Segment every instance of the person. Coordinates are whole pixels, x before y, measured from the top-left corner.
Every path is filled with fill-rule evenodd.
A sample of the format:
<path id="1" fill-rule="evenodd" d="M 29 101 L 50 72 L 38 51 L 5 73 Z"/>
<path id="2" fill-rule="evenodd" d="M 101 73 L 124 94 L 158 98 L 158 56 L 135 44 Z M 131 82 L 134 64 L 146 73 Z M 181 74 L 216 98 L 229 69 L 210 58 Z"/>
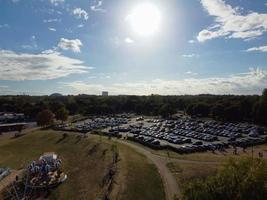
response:
<path id="1" fill-rule="evenodd" d="M 243 145 L 243 152 L 246 153 L 246 147 L 247 146 Z"/>
<path id="2" fill-rule="evenodd" d="M 258 153 L 259 157 L 259 158 L 263 158 L 263 153 L 261 152 Z"/>
<path id="3" fill-rule="evenodd" d="M 234 148 L 233 154 L 236 155 L 237 155 L 237 147 L 235 145 Z"/>

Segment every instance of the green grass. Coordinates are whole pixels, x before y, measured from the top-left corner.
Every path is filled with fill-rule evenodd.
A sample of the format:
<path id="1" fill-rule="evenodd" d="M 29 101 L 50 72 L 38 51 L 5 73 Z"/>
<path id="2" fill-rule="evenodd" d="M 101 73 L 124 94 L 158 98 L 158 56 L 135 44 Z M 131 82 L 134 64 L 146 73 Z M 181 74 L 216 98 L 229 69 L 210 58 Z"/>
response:
<path id="1" fill-rule="evenodd" d="M 30 162 L 39 158 L 39 156 L 45 152 L 55 152 L 59 155 L 63 162 L 64 168 L 68 176 L 68 180 L 51 193 L 50 199 L 90 199 L 94 200 L 101 196 L 103 192 L 100 184 L 112 160 L 112 148 L 114 142 L 103 137 L 95 136 L 91 136 L 87 139 L 79 139 L 76 134 L 69 134 L 64 140 L 61 132 L 50 131 L 40 131 L 28 134 L 22 137 L 14 139 L 7 137 L 0 137 L 0 167 L 9 167 L 13 169 L 18 169 L 23 168 Z M 148 161 L 146 157 L 127 146 L 120 144 L 115 144 L 118 147 L 120 159 L 118 170 L 119 172 L 116 179 L 116 183 L 113 188 L 112 199 L 139 200 L 160 200 L 164 199 L 164 188 L 159 174 L 153 164 Z M 93 151 L 94 147 L 96 151 Z"/>
<path id="2" fill-rule="evenodd" d="M 184 184 L 192 180 L 197 179 L 203 179 L 207 177 L 208 176 L 216 174 L 217 171 L 221 165 L 212 164 L 194 163 L 171 163 L 173 162 L 169 163 L 168 162 L 167 166 L 173 174 L 181 188 Z"/>
<path id="3" fill-rule="evenodd" d="M 145 156 L 126 146 L 118 143 L 119 151 L 120 149 L 122 159 L 125 159 L 126 163 L 122 163 L 124 169 L 128 170 L 123 172 L 126 179 L 126 185 L 124 190 L 121 194 L 122 199 L 129 200 L 135 200 L 139 199 L 150 200 L 161 200 L 165 199 L 164 187 L 161 179 L 156 168 L 152 163 L 148 162 Z"/>
<path id="4" fill-rule="evenodd" d="M 238 155 L 233 155 L 233 149 L 227 149 L 227 152 L 224 154 L 217 151 L 215 153 L 209 152 L 194 153 L 188 154 L 180 154 L 172 151 L 162 150 L 154 150 L 147 147 L 143 147 L 145 148 L 151 152 L 156 155 L 184 160 L 200 161 L 209 162 L 225 162 L 229 160 L 229 158 L 235 158 L 233 159 L 244 158 L 252 155 L 251 152 L 252 148 L 251 147 L 247 148 L 246 153 L 242 152 L 242 148 L 238 150 Z M 258 157 L 258 153 L 259 151 L 264 153 L 266 159 L 267 157 L 267 144 L 263 145 L 253 146 L 254 152 L 254 157 Z M 135 143 L 135 144 L 140 145 L 140 144 Z"/>

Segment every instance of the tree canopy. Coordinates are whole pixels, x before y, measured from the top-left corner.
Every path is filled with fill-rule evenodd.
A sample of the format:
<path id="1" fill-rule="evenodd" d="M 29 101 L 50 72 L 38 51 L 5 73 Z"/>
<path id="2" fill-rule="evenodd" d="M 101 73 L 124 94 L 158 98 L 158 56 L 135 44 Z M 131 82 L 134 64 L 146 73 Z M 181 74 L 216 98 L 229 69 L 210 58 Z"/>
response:
<path id="1" fill-rule="evenodd" d="M 184 189 L 183 196 L 183 200 L 214 200 L 212 199 L 221 200 L 260 200 L 267 199 L 267 164 L 265 160 L 257 159 L 245 158 L 247 159 L 237 160 L 231 159 L 217 174 L 216 176 L 211 176 L 204 180 L 195 180 L 187 184 Z"/>
<path id="2" fill-rule="evenodd" d="M 38 113 L 37 118 L 37 122 L 38 126 L 48 126 L 53 124 L 54 116 L 54 114 L 48 109 L 46 109 Z"/>

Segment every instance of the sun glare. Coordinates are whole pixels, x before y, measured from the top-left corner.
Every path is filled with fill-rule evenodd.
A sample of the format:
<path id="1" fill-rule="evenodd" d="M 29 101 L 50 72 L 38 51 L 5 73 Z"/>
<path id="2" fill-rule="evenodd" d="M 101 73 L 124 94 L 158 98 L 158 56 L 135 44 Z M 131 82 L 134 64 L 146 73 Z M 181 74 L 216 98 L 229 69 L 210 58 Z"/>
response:
<path id="1" fill-rule="evenodd" d="M 132 30 L 141 36 L 147 36 L 151 35 L 155 33 L 159 30 L 161 21 L 161 14 L 158 8 L 154 4 L 148 3 L 142 3 L 144 4 L 137 5 L 131 12 L 127 19 L 130 23 Z"/>

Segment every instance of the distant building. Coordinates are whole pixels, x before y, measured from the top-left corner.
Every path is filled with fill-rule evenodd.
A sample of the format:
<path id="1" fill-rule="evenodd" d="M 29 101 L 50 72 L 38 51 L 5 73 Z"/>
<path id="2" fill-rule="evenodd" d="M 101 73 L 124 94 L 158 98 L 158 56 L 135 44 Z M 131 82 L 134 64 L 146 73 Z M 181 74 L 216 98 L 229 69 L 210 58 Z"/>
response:
<path id="1" fill-rule="evenodd" d="M 108 96 L 108 91 L 102 91 L 102 96 Z"/>
<path id="2" fill-rule="evenodd" d="M 6 113 L 0 112 L 0 124 L 5 123 L 10 123 L 23 122 L 25 121 L 25 117 L 23 113 Z"/>

